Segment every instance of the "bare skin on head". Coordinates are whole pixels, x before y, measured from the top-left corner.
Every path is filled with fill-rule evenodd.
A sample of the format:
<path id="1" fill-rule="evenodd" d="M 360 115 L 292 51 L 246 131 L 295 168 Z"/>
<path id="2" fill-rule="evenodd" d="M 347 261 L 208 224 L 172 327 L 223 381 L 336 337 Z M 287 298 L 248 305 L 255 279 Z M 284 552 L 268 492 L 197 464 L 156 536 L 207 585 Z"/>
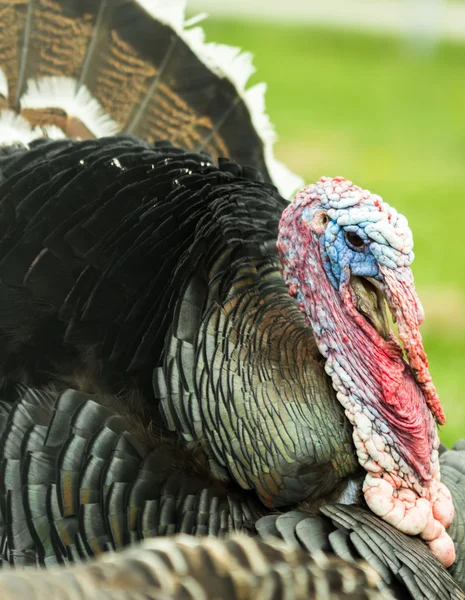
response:
<path id="1" fill-rule="evenodd" d="M 440 481 L 438 454 L 439 440 L 435 423 L 444 424 L 445 418 L 430 375 L 419 329 L 423 316 L 423 310 L 415 291 L 410 265 L 414 258 L 412 235 L 406 219 L 380 198 L 342 178 L 325 178 L 303 189 L 284 212 L 280 224 L 278 247 L 285 281 L 312 328 L 320 351 L 326 360 L 326 368 L 346 415 L 353 427 L 353 438 L 359 462 L 367 472 L 363 488 L 365 500 L 372 511 L 404 533 L 421 536 L 444 566 L 450 566 L 455 561 L 455 547 L 445 530 L 452 522 L 454 511 L 450 493 Z M 389 311 L 397 323 L 400 342 L 389 327 Z"/>

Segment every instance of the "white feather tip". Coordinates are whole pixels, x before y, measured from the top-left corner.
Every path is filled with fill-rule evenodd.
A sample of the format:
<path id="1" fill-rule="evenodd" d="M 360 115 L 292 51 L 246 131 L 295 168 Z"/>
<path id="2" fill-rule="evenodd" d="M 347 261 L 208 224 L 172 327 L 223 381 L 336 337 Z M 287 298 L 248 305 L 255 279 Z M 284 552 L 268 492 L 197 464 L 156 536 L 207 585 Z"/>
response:
<path id="1" fill-rule="evenodd" d="M 4 98 L 8 98 L 9 90 L 8 81 L 5 73 L 1 68 L 0 71 L 0 95 L 4 97 Z"/>
<path id="2" fill-rule="evenodd" d="M 113 135 L 120 131 L 120 127 L 104 110 L 100 103 L 94 98 L 86 87 L 82 86 L 78 89 L 76 80 L 69 77 L 60 77 L 48 76 L 29 80 L 25 94 L 21 97 L 21 110 L 26 108 L 33 109 L 58 108 L 63 110 L 68 115 L 79 119 L 94 136 L 99 137 Z"/>
<path id="3" fill-rule="evenodd" d="M 32 128 L 28 121 L 21 116 L 10 110 L 4 110 L 0 112 L 0 146 L 13 145 L 18 144 L 28 147 L 29 143 L 36 139 L 44 137 L 54 139 L 64 138 L 65 134 L 61 129 L 53 125 L 49 126 L 39 127 Z"/>
<path id="4" fill-rule="evenodd" d="M 178 32 L 183 31 L 185 14 L 187 0 L 136 0 L 137 3 L 149 14 L 154 18 L 168 25 Z"/>

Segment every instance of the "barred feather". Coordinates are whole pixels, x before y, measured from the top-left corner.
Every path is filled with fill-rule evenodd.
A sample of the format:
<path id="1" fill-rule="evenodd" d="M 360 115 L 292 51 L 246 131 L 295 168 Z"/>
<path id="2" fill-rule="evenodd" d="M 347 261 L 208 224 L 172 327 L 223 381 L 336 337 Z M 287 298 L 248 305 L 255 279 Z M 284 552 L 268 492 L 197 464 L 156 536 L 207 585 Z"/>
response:
<path id="1" fill-rule="evenodd" d="M 167 539 L 149 540 L 121 553 L 111 553 L 87 565 L 64 570 L 56 568 L 40 573 L 6 571 L 0 575 L 0 593 L 3 600 L 48 600 L 51 596 L 66 600 L 80 600 L 137 598 L 160 599 L 190 598 L 194 600 L 213 598 L 252 600 L 259 598 L 268 598 L 294 600 L 394 600 L 388 591 L 381 590 L 379 577 L 369 566 L 361 562 L 350 564 L 335 558 L 311 557 L 304 552 L 288 548 L 276 541 L 264 542 L 237 535 L 223 541 L 210 538 L 195 539 L 182 535 Z"/>

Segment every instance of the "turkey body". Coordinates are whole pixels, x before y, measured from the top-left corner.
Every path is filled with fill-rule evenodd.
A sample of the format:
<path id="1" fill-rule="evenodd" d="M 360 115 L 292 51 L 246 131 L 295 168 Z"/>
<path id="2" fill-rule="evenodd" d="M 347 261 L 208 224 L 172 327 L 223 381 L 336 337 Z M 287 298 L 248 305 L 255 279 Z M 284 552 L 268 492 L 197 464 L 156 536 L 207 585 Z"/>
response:
<path id="1" fill-rule="evenodd" d="M 207 155 L 196 155 L 162 144 L 153 149 L 130 138 L 92 142 L 40 142 L 26 154 L 12 155 L 4 160 L 2 189 L 3 257 L 0 266 L 2 293 L 1 322 L 3 387 L 19 382 L 34 386 L 63 385 L 90 392 L 138 391 L 143 397 L 142 404 L 158 427 L 180 433 L 186 443 L 198 442 L 212 471 L 219 479 L 234 479 L 243 489 L 256 489 L 266 505 L 288 505 L 304 499 L 326 496 L 358 468 L 353 452 L 350 433 L 308 326 L 289 296 L 280 275 L 275 243 L 278 220 L 285 203 L 272 186 L 262 183 L 256 171 L 225 162 L 218 169 Z M 332 434 L 324 430 L 327 422 L 337 424 Z"/>

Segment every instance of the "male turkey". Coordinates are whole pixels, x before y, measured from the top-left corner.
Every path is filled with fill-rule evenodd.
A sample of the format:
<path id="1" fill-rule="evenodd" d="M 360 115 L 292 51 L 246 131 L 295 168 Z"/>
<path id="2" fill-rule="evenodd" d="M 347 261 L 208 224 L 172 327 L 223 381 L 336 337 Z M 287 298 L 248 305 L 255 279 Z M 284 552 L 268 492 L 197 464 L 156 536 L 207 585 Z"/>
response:
<path id="1" fill-rule="evenodd" d="M 28 0 L 0 2 L 0 90 L 5 108 L 0 119 L 3 146 L 0 161 L 0 372 L 3 392 L 0 507 L 4 524 L 1 555 L 12 564 L 69 562 L 146 537 L 179 531 L 220 534 L 239 529 L 251 531 L 260 515 L 304 503 L 314 513 L 331 502 L 364 504 L 400 532 L 421 536 L 444 565 L 452 565 L 457 551 L 458 574 L 464 557 L 460 526 L 451 529 L 457 548 L 445 530 L 452 522 L 454 510 L 449 491 L 439 479 L 439 442 L 434 421 L 445 422 L 430 376 L 418 328 L 423 316 L 411 276 L 412 238 L 405 219 L 379 198 L 341 178 L 324 178 L 302 190 L 289 205 L 270 182 L 273 177 L 284 194 L 295 180 L 272 159 L 271 146 L 256 132 L 265 117 L 251 109 L 260 88 L 244 92 L 249 60 L 229 49 L 204 45 L 197 30 L 183 30 L 184 2 L 137 0 Z M 428 554 L 438 570 L 433 585 L 460 593 L 447 572 Z M 387 305 L 396 318 L 405 353 L 389 327 Z M 459 504 L 455 522 L 463 522 L 463 504 Z M 431 563 L 423 561 L 417 568 L 429 574 Z"/>

